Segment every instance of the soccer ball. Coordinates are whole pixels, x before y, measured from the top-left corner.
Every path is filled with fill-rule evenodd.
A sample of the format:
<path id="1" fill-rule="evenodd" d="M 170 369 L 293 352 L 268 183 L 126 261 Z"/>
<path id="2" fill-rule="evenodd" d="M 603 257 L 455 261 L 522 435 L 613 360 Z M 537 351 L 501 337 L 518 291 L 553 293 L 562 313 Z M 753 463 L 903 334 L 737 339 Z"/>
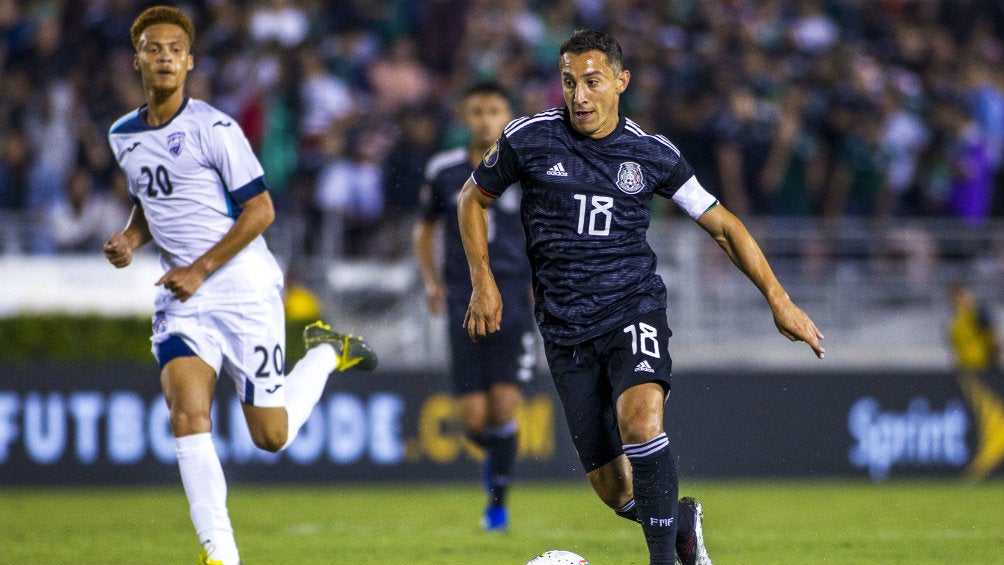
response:
<path id="1" fill-rule="evenodd" d="M 572 552 L 563 550 L 548 550 L 532 559 L 525 565 L 589 565 L 589 562 L 584 558 Z"/>

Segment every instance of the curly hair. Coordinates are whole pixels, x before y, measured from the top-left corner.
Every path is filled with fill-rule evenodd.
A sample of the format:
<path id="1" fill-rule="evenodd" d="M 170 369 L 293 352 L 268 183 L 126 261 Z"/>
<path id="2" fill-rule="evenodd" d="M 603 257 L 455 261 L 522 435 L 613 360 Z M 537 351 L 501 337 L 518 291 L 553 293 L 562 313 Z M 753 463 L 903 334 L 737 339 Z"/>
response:
<path id="1" fill-rule="evenodd" d="M 577 55 L 594 50 L 605 54 L 606 62 L 610 67 L 618 70 L 623 69 L 623 56 L 621 47 L 614 37 L 604 32 L 595 30 L 577 30 L 561 44 L 559 51 L 559 57 L 567 52 Z"/>
<path id="2" fill-rule="evenodd" d="M 148 27 L 158 24 L 173 24 L 182 28 L 189 40 L 189 47 L 194 43 L 195 32 L 194 27 L 189 18 L 179 9 L 167 6 L 154 6 L 143 11 L 135 20 L 130 29 L 131 39 L 134 47 L 138 52 L 140 36 Z"/>

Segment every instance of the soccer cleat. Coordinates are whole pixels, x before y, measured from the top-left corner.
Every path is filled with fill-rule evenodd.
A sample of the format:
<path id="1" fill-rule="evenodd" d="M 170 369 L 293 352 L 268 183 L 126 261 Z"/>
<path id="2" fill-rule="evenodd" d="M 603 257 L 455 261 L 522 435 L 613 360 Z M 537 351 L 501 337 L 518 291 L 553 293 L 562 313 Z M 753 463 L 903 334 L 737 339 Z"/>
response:
<path id="1" fill-rule="evenodd" d="M 507 531 L 509 523 L 508 511 L 504 506 L 496 505 L 489 505 L 486 509 L 482 518 L 482 527 L 489 532 L 503 532 Z"/>
<path id="2" fill-rule="evenodd" d="M 336 370 L 343 371 L 353 367 L 368 371 L 374 370 L 377 365 L 377 356 L 366 342 L 362 338 L 351 335 L 346 335 L 333 331 L 329 325 L 318 321 L 305 327 L 303 335 L 305 346 L 309 349 L 323 343 L 330 343 L 337 353 L 337 361 Z"/>
<path id="3" fill-rule="evenodd" d="M 681 527 L 688 522 L 691 526 L 690 531 L 680 532 L 677 538 L 676 549 L 678 563 L 682 565 L 713 565 L 705 547 L 702 527 L 703 505 L 692 497 L 684 497 L 679 500 L 679 513 L 680 519 L 679 523 Z M 683 516 L 686 512 L 689 516 Z"/>
<path id="4" fill-rule="evenodd" d="M 223 565 L 222 561 L 214 559 L 209 559 L 207 549 L 203 548 L 197 557 L 196 561 L 196 565 Z"/>

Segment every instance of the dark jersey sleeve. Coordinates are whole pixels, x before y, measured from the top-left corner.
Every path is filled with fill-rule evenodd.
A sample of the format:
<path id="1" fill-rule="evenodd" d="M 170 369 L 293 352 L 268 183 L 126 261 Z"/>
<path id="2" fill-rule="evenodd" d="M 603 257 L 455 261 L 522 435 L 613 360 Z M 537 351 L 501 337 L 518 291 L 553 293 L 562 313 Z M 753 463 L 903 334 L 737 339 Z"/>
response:
<path id="1" fill-rule="evenodd" d="M 485 153 L 480 164 L 472 175 L 475 182 L 484 194 L 493 198 L 497 198 L 511 185 L 520 180 L 519 171 L 519 157 L 505 136 L 501 136 Z"/>
<path id="2" fill-rule="evenodd" d="M 688 180 L 694 176 L 694 172 L 691 166 L 682 155 L 677 154 L 676 158 L 672 160 L 663 160 L 662 162 L 670 165 L 666 175 L 660 177 L 661 182 L 654 188 L 654 192 L 659 195 L 666 198 L 671 198 Z"/>

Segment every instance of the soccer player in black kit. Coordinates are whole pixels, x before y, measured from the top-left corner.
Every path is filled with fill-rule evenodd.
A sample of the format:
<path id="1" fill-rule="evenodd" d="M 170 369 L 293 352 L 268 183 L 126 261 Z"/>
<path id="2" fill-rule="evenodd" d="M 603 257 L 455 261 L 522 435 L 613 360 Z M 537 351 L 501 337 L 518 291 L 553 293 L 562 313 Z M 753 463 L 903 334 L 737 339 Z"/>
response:
<path id="1" fill-rule="evenodd" d="M 514 114 L 507 93 L 496 83 L 478 83 L 464 93 L 460 113 L 470 133 L 468 145 L 439 153 L 430 159 L 421 193 L 421 216 L 415 227 L 414 238 L 415 252 L 421 269 L 430 311 L 438 315 L 446 305 L 451 356 L 450 370 L 462 422 L 469 437 L 485 450 L 484 479 L 489 499 L 481 522 L 487 531 L 506 531 L 510 519 L 505 504 L 517 453 L 517 427 L 515 411 L 521 398 L 520 382 L 529 380 L 536 364 L 536 342 L 531 297 L 530 270 L 519 213 L 520 189 L 518 185 L 509 188 L 492 209 L 492 231 L 488 239 L 496 281 L 508 307 L 502 322 L 503 331 L 476 343 L 470 340 L 463 323 L 472 288 L 457 220 L 457 199 L 460 188 Z M 435 254 L 435 238 L 440 224 L 442 228 L 443 270 L 438 269 Z"/>
<path id="2" fill-rule="evenodd" d="M 473 288 L 464 326 L 475 341 L 498 331 L 504 302 L 494 282 L 489 262 L 486 209 L 514 182 L 522 184 L 522 218 L 533 275 L 536 321 L 544 339 L 546 356 L 577 451 L 590 483 L 602 501 L 624 517 L 641 522 L 652 565 L 674 564 L 674 552 L 682 564 L 710 565 L 701 530 L 702 506 L 690 497 L 679 500 L 676 467 L 663 426 L 671 374 L 666 287 L 656 272 L 656 257 L 646 240 L 653 194 L 672 199 L 703 228 L 767 299 L 779 332 L 793 341 L 805 341 L 819 358 L 823 358 L 822 335 L 810 318 L 791 301 L 746 226 L 704 189 L 679 151 L 665 137 L 647 134 L 618 111 L 619 98 L 631 80 L 617 40 L 601 31 L 577 31 L 560 46 L 559 67 L 565 106 L 512 121 L 463 187 L 458 205 L 461 230 Z"/>

